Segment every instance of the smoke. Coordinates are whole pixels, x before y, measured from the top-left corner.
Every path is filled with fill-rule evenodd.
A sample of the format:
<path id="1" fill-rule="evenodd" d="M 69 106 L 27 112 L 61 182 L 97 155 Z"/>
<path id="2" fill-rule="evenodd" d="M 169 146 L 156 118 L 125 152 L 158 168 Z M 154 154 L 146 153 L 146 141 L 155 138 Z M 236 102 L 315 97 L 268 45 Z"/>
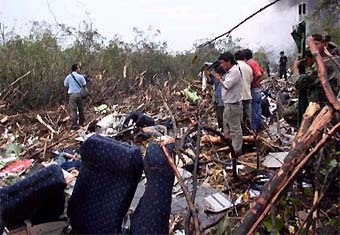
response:
<path id="1" fill-rule="evenodd" d="M 282 9 L 288 9 L 293 7 L 297 7 L 295 8 L 298 9 L 298 5 L 301 3 L 306 3 L 307 7 L 307 14 L 312 12 L 318 4 L 321 1 L 319 0 L 282 0 L 275 4 L 277 8 Z"/>

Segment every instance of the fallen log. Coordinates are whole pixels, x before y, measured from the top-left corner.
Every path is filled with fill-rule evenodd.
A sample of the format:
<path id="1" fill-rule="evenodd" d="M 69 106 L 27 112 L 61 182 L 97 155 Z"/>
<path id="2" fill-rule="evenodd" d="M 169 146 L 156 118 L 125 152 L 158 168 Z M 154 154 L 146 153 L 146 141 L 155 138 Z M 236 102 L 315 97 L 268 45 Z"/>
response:
<path id="1" fill-rule="evenodd" d="M 306 152 L 311 146 L 319 137 L 323 130 L 332 119 L 333 117 L 333 111 L 330 107 L 326 106 L 319 113 L 309 128 L 302 131 L 300 137 L 296 139 L 296 144 L 289 152 L 285 159 L 285 161 L 281 168 L 278 170 L 264 186 L 260 196 L 253 206 L 246 214 L 244 218 L 242 223 L 232 232 L 235 234 L 248 234 L 253 233 L 256 228 L 261 221 L 263 221 L 258 218 L 265 218 L 263 213 L 275 193 L 283 187 L 288 181 L 289 177 L 296 167 L 305 157 Z M 309 107 L 312 112 L 314 109 L 314 107 Z M 312 118 L 313 116 L 310 117 L 306 115 L 304 118 Z M 294 179 L 293 176 L 290 181 Z"/>
<path id="2" fill-rule="evenodd" d="M 204 134 L 206 135 L 202 135 L 201 139 L 201 143 L 205 144 L 206 143 L 220 144 L 224 143 L 224 141 L 220 136 L 216 136 L 210 135 Z M 250 135 L 248 136 L 243 136 L 243 142 L 254 142 L 255 140 L 254 136 Z"/>

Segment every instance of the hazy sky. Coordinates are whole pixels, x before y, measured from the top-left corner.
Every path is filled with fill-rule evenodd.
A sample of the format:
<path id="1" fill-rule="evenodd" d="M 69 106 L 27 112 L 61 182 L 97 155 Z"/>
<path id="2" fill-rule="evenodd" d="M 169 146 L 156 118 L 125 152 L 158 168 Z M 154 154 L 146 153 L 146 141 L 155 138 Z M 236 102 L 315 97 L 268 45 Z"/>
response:
<path id="1" fill-rule="evenodd" d="M 154 30 L 159 29 L 161 33 L 155 40 L 160 41 L 167 41 L 169 50 L 176 51 L 190 50 L 197 39 L 210 38 L 217 36 L 227 31 L 245 18 L 270 2 L 270 0 L 217 0 L 211 1 L 201 0 L 76 0 L 0 0 L 0 21 L 10 28 L 15 27 L 16 33 L 25 34 L 33 21 L 40 21 L 44 20 L 50 23 L 55 23 L 54 15 L 58 23 L 63 23 L 69 26 L 78 27 L 81 21 L 90 19 L 94 26 L 107 39 L 112 39 L 117 33 L 122 40 L 128 42 L 132 41 L 134 36 L 132 28 L 136 27 L 141 30 L 146 31 L 151 25 Z M 269 46 L 274 49 L 275 53 L 282 49 L 291 48 L 294 43 L 290 35 L 293 26 L 298 20 L 296 7 L 279 9 L 279 7 L 271 6 L 238 28 L 231 34 L 234 38 L 238 37 L 242 38 L 243 45 L 256 50 L 260 46 Z"/>

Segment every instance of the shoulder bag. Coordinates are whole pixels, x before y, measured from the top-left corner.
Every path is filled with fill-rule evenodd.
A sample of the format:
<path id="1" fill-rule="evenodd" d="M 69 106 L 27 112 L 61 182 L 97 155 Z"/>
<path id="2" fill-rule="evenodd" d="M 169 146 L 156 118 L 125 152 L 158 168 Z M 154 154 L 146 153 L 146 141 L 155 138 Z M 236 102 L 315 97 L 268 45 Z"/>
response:
<path id="1" fill-rule="evenodd" d="M 88 90 L 85 86 L 81 86 L 80 84 L 72 73 L 71 74 L 72 77 L 81 89 L 80 90 L 80 94 L 83 99 L 84 99 L 89 95 L 89 91 Z"/>

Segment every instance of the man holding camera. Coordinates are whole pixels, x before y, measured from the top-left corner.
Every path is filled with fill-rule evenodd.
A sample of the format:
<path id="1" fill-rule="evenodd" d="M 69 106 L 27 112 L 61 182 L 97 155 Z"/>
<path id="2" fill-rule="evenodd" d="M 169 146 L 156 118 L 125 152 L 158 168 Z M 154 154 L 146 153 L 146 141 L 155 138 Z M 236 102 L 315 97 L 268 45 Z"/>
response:
<path id="1" fill-rule="evenodd" d="M 219 82 L 221 83 L 222 87 L 222 99 L 224 103 L 223 124 L 223 129 L 224 133 L 227 138 L 231 138 L 232 143 L 236 156 L 240 156 L 242 152 L 242 143 L 243 145 L 242 134 L 241 122 L 242 114 L 242 77 L 238 66 L 233 54 L 230 52 L 225 52 L 218 57 L 220 65 L 226 73 L 223 76 L 224 79 L 219 75 L 215 73 L 214 75 Z M 233 162 L 233 164 L 236 164 L 236 158 Z"/>

